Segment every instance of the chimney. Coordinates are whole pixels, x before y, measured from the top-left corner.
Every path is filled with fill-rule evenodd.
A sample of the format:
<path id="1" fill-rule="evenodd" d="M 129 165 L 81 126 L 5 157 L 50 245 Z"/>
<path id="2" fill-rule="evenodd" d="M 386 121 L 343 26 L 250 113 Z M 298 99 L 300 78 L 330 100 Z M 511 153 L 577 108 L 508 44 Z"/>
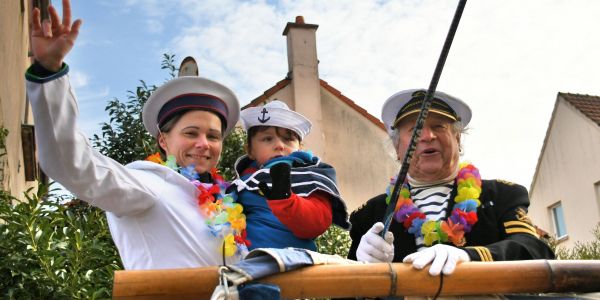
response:
<path id="1" fill-rule="evenodd" d="M 198 66 L 194 58 L 190 56 L 187 56 L 182 62 L 179 69 L 178 73 L 178 77 L 185 76 L 199 76 L 199 73 Z"/>
<path id="2" fill-rule="evenodd" d="M 322 128 L 322 110 L 320 92 L 320 81 L 318 71 L 318 62 L 316 46 L 316 31 L 319 25 L 311 24 L 305 24 L 303 16 L 297 16 L 294 23 L 288 22 L 282 34 L 287 37 L 288 71 L 288 76 L 291 80 L 292 97 L 290 106 L 299 113 L 305 116 L 312 122 L 313 126 L 310 133 L 303 141 L 305 145 L 317 155 L 321 157 L 325 156 L 325 140 Z"/>

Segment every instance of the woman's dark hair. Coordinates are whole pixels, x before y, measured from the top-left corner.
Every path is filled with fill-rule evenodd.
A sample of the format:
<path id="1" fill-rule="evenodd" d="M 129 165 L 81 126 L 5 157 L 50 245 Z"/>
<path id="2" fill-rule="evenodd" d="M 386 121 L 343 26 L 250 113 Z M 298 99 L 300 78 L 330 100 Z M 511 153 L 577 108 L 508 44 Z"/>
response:
<path id="1" fill-rule="evenodd" d="M 255 126 L 248 129 L 247 134 L 247 145 L 248 149 L 251 149 L 251 139 L 259 132 L 263 132 L 267 130 L 272 127 L 276 128 L 276 134 L 281 137 L 283 136 L 290 137 L 288 136 L 293 136 L 299 141 L 301 141 L 300 137 L 297 133 L 290 129 L 272 126 Z"/>
<path id="2" fill-rule="evenodd" d="M 221 115 L 217 114 L 210 110 L 198 109 L 192 109 L 188 110 L 183 110 L 175 112 L 159 125 L 159 135 L 162 133 L 167 133 L 171 131 L 175 125 L 181 118 L 184 114 L 191 111 L 198 110 L 210 112 L 219 117 L 221 124 L 221 133 L 225 132 L 226 126 L 227 128 L 227 123 L 225 119 Z M 163 157 L 167 154 L 161 146 L 159 142 L 159 138 L 157 136 L 156 142 L 159 150 Z"/>

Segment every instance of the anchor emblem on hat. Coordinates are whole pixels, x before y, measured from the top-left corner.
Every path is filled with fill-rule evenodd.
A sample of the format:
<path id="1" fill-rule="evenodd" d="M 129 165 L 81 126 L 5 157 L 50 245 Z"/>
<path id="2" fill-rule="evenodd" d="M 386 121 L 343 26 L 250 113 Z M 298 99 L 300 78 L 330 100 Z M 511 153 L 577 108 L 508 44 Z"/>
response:
<path id="1" fill-rule="evenodd" d="M 265 123 L 270 120 L 270 117 L 266 117 L 265 119 L 265 115 L 267 115 L 269 113 L 267 109 L 265 108 L 263 108 L 261 112 L 262 116 L 263 117 L 259 116 L 258 119 L 258 121 L 262 123 Z"/>

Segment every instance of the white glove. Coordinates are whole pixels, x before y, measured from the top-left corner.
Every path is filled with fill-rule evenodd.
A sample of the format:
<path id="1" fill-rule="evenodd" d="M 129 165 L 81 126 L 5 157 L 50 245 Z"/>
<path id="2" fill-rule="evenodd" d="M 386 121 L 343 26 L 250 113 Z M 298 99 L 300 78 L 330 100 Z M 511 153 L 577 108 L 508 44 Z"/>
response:
<path id="1" fill-rule="evenodd" d="M 394 238 L 392 233 L 388 231 L 385 235 L 385 239 L 379 236 L 379 233 L 383 230 L 384 226 L 382 222 L 376 222 L 369 231 L 362 236 L 356 254 L 358 261 L 371 263 L 392 262 L 394 255 L 394 249 L 393 242 Z"/>
<path id="2" fill-rule="evenodd" d="M 469 262 L 470 258 L 466 251 L 455 247 L 443 244 L 437 244 L 433 246 L 411 254 L 402 259 L 404 263 L 412 263 L 413 267 L 417 269 L 422 269 L 431 262 L 431 266 L 429 269 L 429 274 L 433 276 L 439 275 L 441 270 L 442 274 L 448 275 L 452 274 L 458 262 Z"/>

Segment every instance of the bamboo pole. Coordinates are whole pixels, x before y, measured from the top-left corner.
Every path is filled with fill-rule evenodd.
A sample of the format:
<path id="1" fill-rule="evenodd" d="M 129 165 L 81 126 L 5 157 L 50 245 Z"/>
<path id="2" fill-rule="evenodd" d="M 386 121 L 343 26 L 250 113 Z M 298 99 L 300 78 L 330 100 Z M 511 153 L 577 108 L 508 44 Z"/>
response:
<path id="1" fill-rule="evenodd" d="M 600 291 L 600 260 L 563 261 L 555 260 L 529 260 L 531 261 L 473 262 L 459 264 L 452 275 L 444 277 L 441 295 L 476 295 L 513 293 L 596 292 Z M 439 288 L 440 280 L 439 276 L 430 276 L 426 270 L 415 270 L 410 264 L 395 263 L 387 264 L 327 265 L 307 267 L 294 271 L 271 276 L 259 281 L 280 285 L 283 298 L 344 297 L 372 297 L 393 295 L 416 296 L 433 296 Z M 218 282 L 217 266 L 193 269 L 126 271 L 115 271 L 113 299 L 169 299 L 175 297 L 179 299 L 208 299 Z"/>

